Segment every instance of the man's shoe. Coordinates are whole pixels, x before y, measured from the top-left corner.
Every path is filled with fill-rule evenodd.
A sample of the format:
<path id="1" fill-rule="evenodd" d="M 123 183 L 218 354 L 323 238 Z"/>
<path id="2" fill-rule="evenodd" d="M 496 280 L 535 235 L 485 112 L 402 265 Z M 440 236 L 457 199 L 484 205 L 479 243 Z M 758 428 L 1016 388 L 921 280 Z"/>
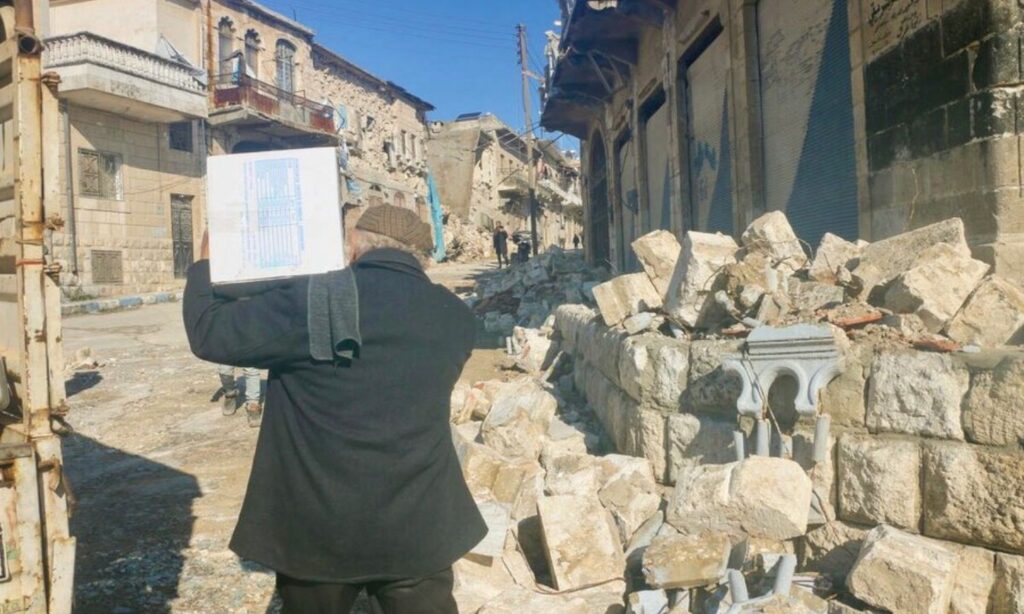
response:
<path id="1" fill-rule="evenodd" d="M 253 428 L 257 428 L 260 426 L 262 417 L 262 407 L 259 402 L 251 401 L 245 404 L 245 408 L 248 425 Z"/>
<path id="2" fill-rule="evenodd" d="M 222 400 L 222 415 L 227 416 L 232 416 L 238 411 L 238 390 L 232 391 L 225 391 Z"/>

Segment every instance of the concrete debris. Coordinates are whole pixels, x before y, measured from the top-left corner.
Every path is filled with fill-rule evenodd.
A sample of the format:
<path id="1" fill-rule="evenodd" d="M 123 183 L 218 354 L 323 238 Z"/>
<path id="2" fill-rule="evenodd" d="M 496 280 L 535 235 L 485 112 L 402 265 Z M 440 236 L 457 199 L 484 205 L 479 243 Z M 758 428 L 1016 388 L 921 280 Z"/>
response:
<path id="1" fill-rule="evenodd" d="M 522 371 L 532 374 L 539 374 L 551 367 L 559 350 L 558 342 L 553 342 L 549 331 L 519 327 L 513 329 L 512 341 L 516 364 Z"/>
<path id="2" fill-rule="evenodd" d="M 686 589 L 715 584 L 724 576 L 730 553 L 731 545 L 729 538 L 722 534 L 709 533 L 689 536 L 683 535 L 658 537 L 647 547 L 643 557 L 643 570 L 648 584 L 656 588 L 671 589 Z"/>
<path id="3" fill-rule="evenodd" d="M 484 229 L 464 221 L 457 215 L 446 214 L 444 218 L 444 235 L 446 260 L 452 262 L 477 262 L 491 259 L 493 252 L 492 238 L 490 233 Z"/>
<path id="4" fill-rule="evenodd" d="M 594 457 L 583 455 L 568 455 L 556 457 L 546 465 L 545 494 L 550 495 L 565 495 L 586 496 L 596 494 L 601 484 L 601 477 L 600 470 Z"/>
<path id="5" fill-rule="evenodd" d="M 622 543 L 628 543 L 643 523 L 659 510 L 662 502 L 650 463 L 644 459 L 635 459 L 643 462 L 623 467 L 605 478 L 598 494 L 599 499 L 604 507 L 612 513 L 618 527 Z M 608 473 L 607 464 L 602 468 Z"/>
<path id="6" fill-rule="evenodd" d="M 891 611 L 912 614 L 946 614 L 949 610 L 959 558 L 947 548 L 931 540 L 906 533 L 885 525 L 880 525 L 867 535 L 858 558 L 848 578 L 848 587 L 853 595 L 871 605 Z"/>
<path id="7" fill-rule="evenodd" d="M 631 246 L 647 275 L 659 294 L 663 299 L 667 296 L 682 248 L 674 234 L 664 230 L 658 230 L 636 239 Z"/>
<path id="8" fill-rule="evenodd" d="M 846 269 L 849 263 L 859 257 L 867 242 L 853 243 L 831 233 L 825 233 L 820 243 L 808 272 L 808 278 L 823 283 L 834 284 L 838 282 L 842 271 Z"/>
<path id="9" fill-rule="evenodd" d="M 490 501 L 478 501 L 477 505 L 488 528 L 488 532 L 484 539 L 471 550 L 471 554 L 490 559 L 498 558 L 503 554 L 507 535 L 510 527 L 510 507 L 506 504 Z"/>
<path id="10" fill-rule="evenodd" d="M 961 311 L 954 317 L 945 332 L 950 338 L 964 344 L 974 344 L 984 347 L 994 347 L 1002 345 L 1024 345 L 1024 292 L 1009 282 L 996 275 L 985 280 L 968 300 Z"/>
<path id="11" fill-rule="evenodd" d="M 623 577 L 625 565 L 622 545 L 613 519 L 596 497 L 566 496 L 555 496 L 542 498 L 538 503 L 538 510 L 551 573 L 557 590 L 563 591 L 589 586 Z"/>
<path id="12" fill-rule="evenodd" d="M 629 594 L 627 605 L 627 614 L 666 614 L 669 610 L 669 602 L 667 593 L 663 590 L 646 590 Z"/>
<path id="13" fill-rule="evenodd" d="M 860 552 L 862 543 L 867 533 L 865 529 L 837 520 L 825 524 L 807 533 L 800 541 L 799 552 L 800 568 L 819 573 L 830 579 L 834 586 L 842 587 Z"/>
<path id="14" fill-rule="evenodd" d="M 965 238 L 963 222 L 958 218 L 952 218 L 941 222 L 882 240 L 864 247 L 855 267 L 852 271 L 853 282 L 857 285 L 858 297 L 864 300 L 877 300 L 891 281 L 914 266 L 923 252 L 936 244 L 947 244 L 966 257 L 971 255 Z"/>
<path id="15" fill-rule="evenodd" d="M 644 312 L 629 317 L 624 320 L 622 324 L 628 335 L 635 335 L 649 331 L 657 331 L 665 323 L 666 319 L 662 316 L 649 312 Z"/>
<path id="16" fill-rule="evenodd" d="M 662 306 L 662 298 L 645 273 L 636 273 L 617 277 L 593 288 L 593 294 L 603 319 L 608 326 L 615 326 L 627 318 L 646 311 L 658 309 Z"/>
<path id="17" fill-rule="evenodd" d="M 885 307 L 897 313 L 913 313 L 919 316 L 929 331 L 935 333 L 942 331 L 978 286 L 990 268 L 988 264 L 973 259 L 947 244 L 940 243 L 929 248 L 920 255 L 917 264 L 896 278 L 885 294 Z"/>
<path id="18" fill-rule="evenodd" d="M 791 227 L 784 213 L 780 211 L 773 211 L 763 215 L 752 223 L 745 231 L 742 236 L 743 247 L 748 251 L 759 251 L 768 254 L 778 270 L 792 273 L 804 267 L 807 262 L 807 257 L 801 244 Z"/>
<path id="19" fill-rule="evenodd" d="M 514 458 L 529 458 L 535 460 L 539 458 L 544 434 L 548 429 L 557 409 L 557 399 L 534 379 L 523 379 L 517 385 L 508 387 L 502 394 L 495 399 L 491 409 L 483 423 L 481 434 L 483 442 L 502 455 Z"/>
<path id="20" fill-rule="evenodd" d="M 668 290 L 665 308 L 669 319 L 681 326 L 696 328 L 707 324 L 710 318 L 709 307 L 714 305 L 713 296 L 724 280 L 723 273 L 725 266 L 736 262 L 736 257 L 739 247 L 731 237 L 720 234 L 713 234 L 691 231 L 686 234 L 682 246 L 682 250 Z"/>
<path id="21" fill-rule="evenodd" d="M 743 461 L 722 465 L 704 465 L 695 467 L 678 476 L 674 492 L 668 506 L 667 521 L 682 533 L 692 535 L 710 531 L 780 540 L 792 539 L 806 533 L 812 493 L 812 482 L 797 463 L 781 458 L 752 456 Z"/>

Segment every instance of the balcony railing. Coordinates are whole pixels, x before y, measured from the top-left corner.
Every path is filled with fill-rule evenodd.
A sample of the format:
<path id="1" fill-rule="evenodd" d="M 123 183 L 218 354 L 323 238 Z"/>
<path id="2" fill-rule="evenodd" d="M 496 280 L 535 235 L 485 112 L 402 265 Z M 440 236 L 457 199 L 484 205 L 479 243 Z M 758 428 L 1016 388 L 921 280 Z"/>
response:
<path id="1" fill-rule="evenodd" d="M 233 106 L 247 106 L 265 115 L 282 119 L 308 127 L 320 132 L 335 133 L 334 110 L 329 106 L 311 101 L 299 95 L 281 89 L 243 74 L 223 74 L 217 76 L 212 80 L 214 91 L 214 105 L 217 109 Z"/>
<path id="2" fill-rule="evenodd" d="M 46 40 L 45 63 L 46 68 L 50 69 L 81 64 L 94 64 L 151 81 L 183 90 L 200 94 L 204 92 L 203 85 L 195 77 L 195 71 L 191 67 L 107 38 L 90 33 L 84 33 L 56 36 Z"/>

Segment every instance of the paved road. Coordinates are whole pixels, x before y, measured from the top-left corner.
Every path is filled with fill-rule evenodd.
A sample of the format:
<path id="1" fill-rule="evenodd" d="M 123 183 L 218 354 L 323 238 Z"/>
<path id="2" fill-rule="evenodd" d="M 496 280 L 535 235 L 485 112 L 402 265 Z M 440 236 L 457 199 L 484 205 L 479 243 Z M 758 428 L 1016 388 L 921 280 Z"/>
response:
<path id="1" fill-rule="evenodd" d="M 103 364 L 98 369 L 69 372 L 70 420 L 77 433 L 65 440 L 65 461 L 78 502 L 71 526 L 79 542 L 75 613 L 273 613 L 273 576 L 268 571 L 239 560 L 227 548 L 250 468 L 258 430 L 247 428 L 244 416 L 222 417 L 219 404 L 209 402 L 219 384 L 214 367 L 191 356 L 181 324 L 179 304 L 164 304 L 118 313 L 65 319 L 65 352 L 69 359 L 85 347 Z M 441 264 L 431 272 L 435 279 L 451 287 L 465 287 L 472 277 L 492 267 Z M 490 378 L 504 359 L 499 351 L 479 350 L 465 373 L 472 380 Z"/>

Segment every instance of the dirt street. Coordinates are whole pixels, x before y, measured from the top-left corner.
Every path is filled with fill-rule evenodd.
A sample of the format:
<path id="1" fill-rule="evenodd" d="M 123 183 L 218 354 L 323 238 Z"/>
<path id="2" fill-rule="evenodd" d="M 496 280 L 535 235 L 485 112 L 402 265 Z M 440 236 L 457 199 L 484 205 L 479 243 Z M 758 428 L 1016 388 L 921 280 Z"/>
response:
<path id="1" fill-rule="evenodd" d="M 77 433 L 65 439 L 65 461 L 77 501 L 71 527 L 78 540 L 76 613 L 261 613 L 278 611 L 273 599 L 273 573 L 239 559 L 226 548 L 243 495 L 258 431 L 246 426 L 244 412 L 226 418 L 211 398 L 219 386 L 215 366 L 197 361 L 189 352 L 180 317 L 180 304 L 166 304 L 125 312 L 65 319 L 65 353 L 70 362 L 82 348 L 89 348 L 100 367 L 70 373 L 67 386 L 73 410 L 69 418 Z M 463 377 L 471 381 L 494 377 L 504 358 L 492 340 L 483 339 Z M 492 267 L 465 264 L 436 266 L 431 273 L 438 282 L 459 290 L 472 285 L 472 277 Z"/>

